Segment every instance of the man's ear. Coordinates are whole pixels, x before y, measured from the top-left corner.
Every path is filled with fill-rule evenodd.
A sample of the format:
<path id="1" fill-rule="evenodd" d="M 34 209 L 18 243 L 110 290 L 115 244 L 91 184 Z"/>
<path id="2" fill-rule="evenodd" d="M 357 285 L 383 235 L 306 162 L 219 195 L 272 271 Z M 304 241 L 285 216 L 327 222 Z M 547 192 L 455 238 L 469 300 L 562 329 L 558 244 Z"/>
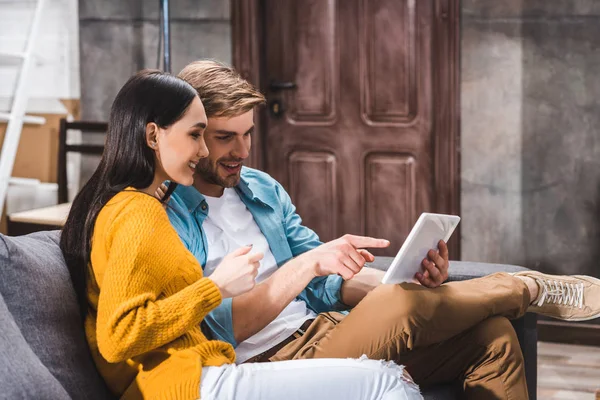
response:
<path id="1" fill-rule="evenodd" d="M 157 144 L 158 134 L 158 129 L 159 129 L 156 123 L 151 122 L 146 125 L 146 142 L 149 147 L 154 150 L 157 150 L 158 142 Z"/>

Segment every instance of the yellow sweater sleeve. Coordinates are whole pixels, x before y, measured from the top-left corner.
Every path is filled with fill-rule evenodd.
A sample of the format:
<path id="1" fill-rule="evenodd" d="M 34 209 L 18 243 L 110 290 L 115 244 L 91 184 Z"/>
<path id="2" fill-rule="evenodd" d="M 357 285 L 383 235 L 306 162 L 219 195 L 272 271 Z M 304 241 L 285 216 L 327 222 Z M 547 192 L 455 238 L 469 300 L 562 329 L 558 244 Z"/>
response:
<path id="1" fill-rule="evenodd" d="M 105 240 L 107 263 L 102 279 L 97 312 L 97 337 L 99 351 L 106 360 L 113 363 L 126 360 L 169 343 L 200 323 L 207 313 L 220 304 L 222 297 L 217 286 L 208 278 L 200 278 L 169 297 L 162 295 L 163 289 L 175 279 L 182 279 L 177 272 L 182 267 L 201 269 L 200 265 L 190 256 L 171 225 L 165 211 L 157 200 L 147 196 L 138 195 L 129 201 L 107 226 Z"/>

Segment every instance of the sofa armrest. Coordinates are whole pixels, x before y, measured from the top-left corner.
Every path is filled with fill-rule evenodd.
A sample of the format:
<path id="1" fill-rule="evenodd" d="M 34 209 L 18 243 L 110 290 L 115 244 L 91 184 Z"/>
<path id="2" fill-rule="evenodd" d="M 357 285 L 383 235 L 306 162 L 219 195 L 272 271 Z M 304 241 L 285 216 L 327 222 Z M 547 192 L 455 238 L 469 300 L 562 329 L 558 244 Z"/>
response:
<path id="1" fill-rule="evenodd" d="M 449 277 L 448 281 L 455 281 L 471 279 L 484 276 L 498 272 L 515 272 L 528 270 L 528 268 L 514 265 L 477 262 L 454 261 L 450 261 L 449 272 Z M 368 263 L 367 266 L 381 270 L 386 271 L 393 260 L 393 257 L 376 256 L 374 263 Z"/>
<path id="2" fill-rule="evenodd" d="M 530 313 L 526 313 L 524 317 L 511 321 L 518 337 L 524 357 L 526 377 L 530 399 L 535 400 L 537 387 L 537 318 L 536 314 Z M 476 262 L 450 261 L 449 274 L 448 281 L 458 281 L 471 279 L 481 277 L 499 272 L 515 272 L 529 270 L 523 267 L 513 265 Z M 393 259 L 392 257 L 384 257 L 380 256 L 372 263 L 366 265 L 383 271 L 387 270 Z"/>

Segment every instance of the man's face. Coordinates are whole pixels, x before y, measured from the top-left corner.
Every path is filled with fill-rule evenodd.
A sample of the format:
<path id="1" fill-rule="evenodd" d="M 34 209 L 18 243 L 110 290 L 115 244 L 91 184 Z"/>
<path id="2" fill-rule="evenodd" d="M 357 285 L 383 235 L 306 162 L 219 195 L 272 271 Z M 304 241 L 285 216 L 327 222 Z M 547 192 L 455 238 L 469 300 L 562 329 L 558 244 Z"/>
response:
<path id="1" fill-rule="evenodd" d="M 208 118 L 208 125 L 205 132 L 205 140 L 209 153 L 208 157 L 201 159 L 196 167 L 197 178 L 201 178 L 204 184 L 226 188 L 234 187 L 239 183 L 241 168 L 244 160 L 248 157 L 251 145 L 251 135 L 254 129 L 253 114 L 252 110 L 235 117 Z"/>

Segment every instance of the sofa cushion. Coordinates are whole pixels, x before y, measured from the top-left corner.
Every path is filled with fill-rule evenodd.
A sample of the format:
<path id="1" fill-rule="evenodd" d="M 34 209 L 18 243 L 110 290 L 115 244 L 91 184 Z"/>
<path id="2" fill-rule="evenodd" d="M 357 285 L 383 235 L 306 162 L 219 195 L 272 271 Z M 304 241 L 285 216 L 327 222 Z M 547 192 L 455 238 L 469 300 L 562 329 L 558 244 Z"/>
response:
<path id="1" fill-rule="evenodd" d="M 458 382 L 454 384 L 442 384 L 434 386 L 426 387 L 421 387 L 422 393 L 424 400 L 453 400 L 460 399 L 462 394 L 461 386 Z"/>
<path id="2" fill-rule="evenodd" d="M 71 283 L 69 274 L 58 244 L 59 238 L 59 231 L 47 231 L 16 237 L 0 235 L 0 291 L 8 308 L 23 336 L 40 360 L 63 386 L 72 398 L 101 399 L 110 398 L 106 386 L 95 368 L 85 337 L 74 290 Z"/>
<path id="3" fill-rule="evenodd" d="M 449 273 L 449 281 L 458 281 L 471 279 L 488 275 L 499 272 L 515 272 L 527 270 L 527 268 L 519 266 L 506 264 L 498 264 L 479 262 L 457 261 L 450 261 L 448 273 Z M 370 267 L 385 271 L 386 271 L 393 261 L 393 257 L 378 256 L 373 263 L 366 264 Z"/>
<path id="4" fill-rule="evenodd" d="M 1 390 L 0 398 L 11 399 L 40 399 L 57 400 L 70 398 L 65 390 L 34 353 L 22 335 L 0 294 L 0 386 Z"/>

